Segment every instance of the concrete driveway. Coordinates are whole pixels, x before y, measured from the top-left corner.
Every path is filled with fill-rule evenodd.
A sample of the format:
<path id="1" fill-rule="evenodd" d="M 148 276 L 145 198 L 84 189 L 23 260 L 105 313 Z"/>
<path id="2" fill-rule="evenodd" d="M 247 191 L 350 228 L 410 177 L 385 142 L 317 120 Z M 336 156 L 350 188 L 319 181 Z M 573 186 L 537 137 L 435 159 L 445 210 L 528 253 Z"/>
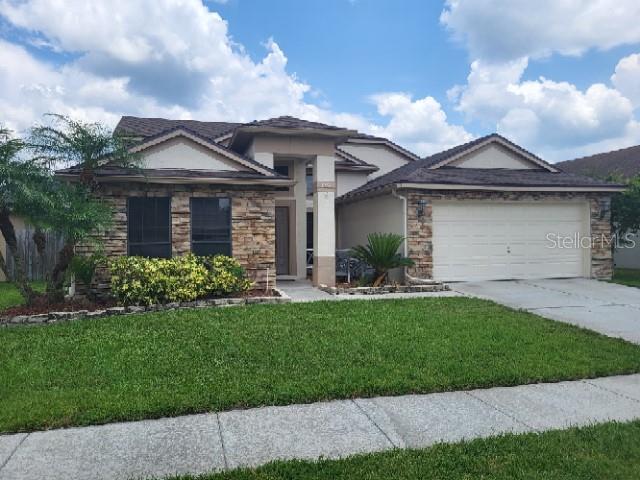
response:
<path id="1" fill-rule="evenodd" d="M 524 280 L 475 282 L 451 284 L 452 290 L 465 294 L 489 299 L 513 308 L 526 310 L 548 318 L 569 323 L 600 332 L 611 337 L 619 337 L 635 343 L 640 343 L 640 289 L 586 279 L 556 279 L 552 280 Z"/>

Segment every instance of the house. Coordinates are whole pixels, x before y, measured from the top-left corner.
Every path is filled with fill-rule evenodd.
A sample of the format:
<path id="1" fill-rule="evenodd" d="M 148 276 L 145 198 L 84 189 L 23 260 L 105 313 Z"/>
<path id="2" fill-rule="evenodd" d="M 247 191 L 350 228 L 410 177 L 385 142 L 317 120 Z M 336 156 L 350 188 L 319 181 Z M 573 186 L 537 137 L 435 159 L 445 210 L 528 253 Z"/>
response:
<path id="1" fill-rule="evenodd" d="M 560 239 L 610 234 L 610 195 L 621 190 L 621 186 L 563 172 L 495 133 L 423 159 L 389 140 L 348 129 L 286 116 L 243 124 L 123 117 L 116 128 L 116 134 L 132 138 L 132 150 L 142 156 L 143 170 L 126 170 L 105 165 L 94 173 L 101 185 L 100 195 L 115 207 L 114 227 L 103 236 L 106 256 L 139 255 L 167 257 L 192 252 L 199 254 L 226 253 L 238 258 L 260 289 L 281 279 L 305 278 L 311 266 L 313 283 L 334 285 L 336 248 L 344 250 L 364 241 L 368 232 L 395 232 L 405 236 L 405 253 L 417 262 L 407 273 L 411 276 L 448 281 L 483 279 L 560 277 L 609 278 L 613 269 L 609 247 L 595 244 L 586 248 L 551 248 L 551 243 Z M 71 181 L 79 177 L 74 167 L 57 172 Z"/>
<path id="2" fill-rule="evenodd" d="M 640 175 L 640 145 L 598 154 L 562 162 L 556 164 L 566 171 L 602 179 L 614 177 L 619 177 L 625 180 Z M 640 269 L 640 232 L 630 235 L 631 242 L 614 250 L 614 265 L 622 268 L 633 268 Z"/>

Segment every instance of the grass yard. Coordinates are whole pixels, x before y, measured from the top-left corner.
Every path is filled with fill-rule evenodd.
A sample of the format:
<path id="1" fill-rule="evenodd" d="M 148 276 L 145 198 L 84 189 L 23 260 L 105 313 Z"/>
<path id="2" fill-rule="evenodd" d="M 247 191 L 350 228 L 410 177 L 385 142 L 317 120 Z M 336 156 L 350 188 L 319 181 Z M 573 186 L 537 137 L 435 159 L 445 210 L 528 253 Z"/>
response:
<path id="1" fill-rule="evenodd" d="M 640 477 L 640 421 L 624 424 L 610 423 L 578 429 L 546 432 L 541 434 L 512 435 L 448 445 L 443 444 L 422 450 L 398 450 L 352 457 L 340 460 L 324 460 L 316 463 L 298 461 L 276 462 L 254 470 L 238 470 L 198 478 L 202 480 L 243 480 L 314 479 L 323 480 L 355 479 L 382 480 L 393 479 L 406 480 L 481 479 L 504 480 L 547 479 L 588 480 L 602 479 L 635 480 Z M 180 477 L 184 480 L 193 477 Z"/>
<path id="2" fill-rule="evenodd" d="M 612 282 L 624 285 L 636 287 L 640 287 L 640 269 L 630 269 L 616 268 L 613 275 Z"/>
<path id="3" fill-rule="evenodd" d="M 309 402 L 328 399 L 443 391 L 640 372 L 640 347 L 483 300 L 467 298 L 435 298 L 429 299 L 325 302 L 173 311 L 82 321 L 39 327 L 0 328 L 0 431 L 5 432 L 102 423 L 264 405 Z"/>
<path id="4" fill-rule="evenodd" d="M 13 284 L 6 282 L 0 282 L 0 311 L 7 308 L 21 305 L 24 303 L 22 298 L 17 288 Z M 33 282 L 33 288 L 38 291 L 44 291 L 45 286 L 44 282 Z"/>

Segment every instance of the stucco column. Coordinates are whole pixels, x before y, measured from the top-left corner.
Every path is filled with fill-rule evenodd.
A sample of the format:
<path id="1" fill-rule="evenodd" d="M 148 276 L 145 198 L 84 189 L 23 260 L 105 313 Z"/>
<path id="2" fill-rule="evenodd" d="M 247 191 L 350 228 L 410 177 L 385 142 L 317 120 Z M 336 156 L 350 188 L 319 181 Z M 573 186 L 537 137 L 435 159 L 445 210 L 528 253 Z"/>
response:
<path id="1" fill-rule="evenodd" d="M 314 232 L 314 248 L 313 285 L 322 285 L 335 286 L 335 192 L 336 191 L 334 156 L 319 156 L 313 162 L 313 186 Z"/>
<path id="2" fill-rule="evenodd" d="M 295 219 L 296 265 L 296 276 L 300 279 L 305 279 L 307 275 L 306 261 L 307 235 L 306 220 L 307 222 L 307 209 L 306 202 L 307 197 L 306 174 L 306 160 L 294 160 L 293 167 L 293 180 L 297 181 L 293 189 L 295 200 Z"/>

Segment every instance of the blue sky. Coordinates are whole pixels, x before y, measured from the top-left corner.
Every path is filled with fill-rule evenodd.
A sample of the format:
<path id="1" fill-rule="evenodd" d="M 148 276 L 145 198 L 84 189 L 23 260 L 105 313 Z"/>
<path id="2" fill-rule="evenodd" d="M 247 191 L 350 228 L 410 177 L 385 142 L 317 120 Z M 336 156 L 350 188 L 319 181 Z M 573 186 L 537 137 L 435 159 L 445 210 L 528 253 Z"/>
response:
<path id="1" fill-rule="evenodd" d="M 428 154 L 496 130 L 550 160 L 560 160 L 640 143 L 640 28 L 640 3 L 635 0 L 500 1 L 496 0 L 451 0 L 444 2 L 408 0 L 225 0 L 166 0 L 58 2 L 47 0 L 0 0 L 0 122 L 20 132 L 41 119 L 44 112 L 57 112 L 114 125 L 122 114 L 208 120 L 244 121 L 285 114 L 346 126 L 387 137 L 420 154 Z"/>

